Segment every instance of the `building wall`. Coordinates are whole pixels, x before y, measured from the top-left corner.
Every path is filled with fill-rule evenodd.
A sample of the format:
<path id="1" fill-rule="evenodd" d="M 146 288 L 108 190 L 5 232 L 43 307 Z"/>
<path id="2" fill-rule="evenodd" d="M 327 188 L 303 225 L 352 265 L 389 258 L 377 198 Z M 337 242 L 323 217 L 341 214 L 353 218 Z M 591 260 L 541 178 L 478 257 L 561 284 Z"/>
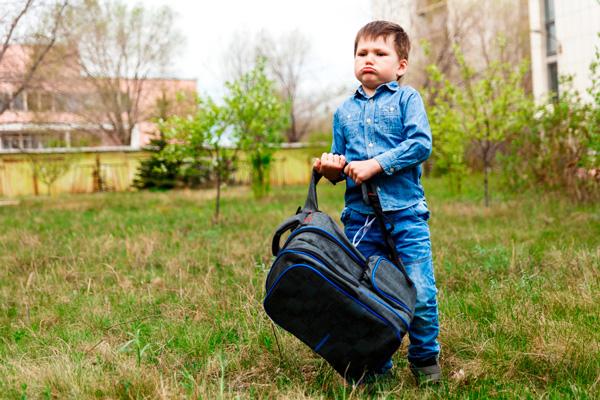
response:
<path id="1" fill-rule="evenodd" d="M 458 44 L 468 64 L 476 69 L 485 68 L 491 61 L 496 60 L 517 64 L 525 59 L 529 59 L 530 50 L 529 43 L 528 0 L 373 0 L 373 13 L 375 18 L 389 19 L 399 23 L 406 28 L 411 38 L 412 46 L 408 71 L 404 83 L 414 86 L 419 89 L 430 84 L 425 68 L 433 62 L 453 83 L 461 80 L 454 54 L 453 45 Z M 497 43 L 498 35 L 502 35 L 506 39 L 505 48 L 501 50 Z M 525 81 L 527 89 L 531 88 L 527 75 Z M 427 47 L 428 55 L 424 52 Z M 422 44 L 427 43 L 426 48 Z"/>
<path id="2" fill-rule="evenodd" d="M 79 147 L 120 145 L 115 139 L 104 131 L 112 129 L 101 106 L 96 107 L 92 104 L 99 104 L 98 90 L 92 80 L 83 76 L 73 54 L 65 58 L 67 62 L 60 58 L 64 49 L 59 46 L 48 54 L 49 62 L 41 65 L 39 70 L 23 92 L 10 103 L 10 108 L 0 115 L 0 151 L 14 148 L 13 143 L 20 143 L 20 148 Z M 134 148 L 139 148 L 147 144 L 157 132 L 156 125 L 151 121 L 162 114 L 180 114 L 194 107 L 196 94 L 196 80 L 156 78 L 148 78 L 141 83 L 123 78 L 119 80 L 123 101 L 127 101 L 127 93 L 132 91 L 140 85 L 138 117 L 130 145 Z M 27 64 L 33 50 L 28 46 L 10 45 L 0 61 L 0 102 L 4 102 L 20 87 Z M 50 62 L 59 57 L 61 62 Z M 64 146 L 55 145 L 59 140 Z M 122 117 L 127 120 L 125 112 Z"/>
<path id="3" fill-rule="evenodd" d="M 555 56 L 547 55 L 546 46 L 550 38 L 546 28 L 544 0 L 529 0 L 529 5 L 532 60 L 533 89 L 536 99 L 541 99 L 548 94 L 550 78 L 548 64 L 556 61 L 558 75 L 574 75 L 574 88 L 580 91 L 585 98 L 590 98 L 585 91 L 589 87 L 590 79 L 589 67 L 594 58 L 595 47 L 600 47 L 600 40 L 597 35 L 600 30 L 600 3 L 596 0 L 553 0 L 555 9 L 555 23 L 557 51 Z"/>

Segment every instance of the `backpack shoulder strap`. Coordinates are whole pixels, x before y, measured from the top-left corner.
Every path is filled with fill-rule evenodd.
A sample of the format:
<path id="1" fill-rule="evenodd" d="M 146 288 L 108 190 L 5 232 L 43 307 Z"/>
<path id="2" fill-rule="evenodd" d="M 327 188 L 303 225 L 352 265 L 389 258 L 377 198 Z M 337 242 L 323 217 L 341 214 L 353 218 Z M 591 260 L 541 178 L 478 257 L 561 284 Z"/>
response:
<path id="1" fill-rule="evenodd" d="M 363 196 L 363 200 L 368 204 L 372 206 L 378 222 L 378 224 L 382 233 L 392 261 L 404 275 L 407 282 L 412 282 L 409 277 L 402 262 L 402 261 L 397 252 L 395 244 L 387 227 L 385 221 L 386 218 L 383 212 L 379 197 L 371 182 L 367 181 L 362 184 L 361 188 Z"/>

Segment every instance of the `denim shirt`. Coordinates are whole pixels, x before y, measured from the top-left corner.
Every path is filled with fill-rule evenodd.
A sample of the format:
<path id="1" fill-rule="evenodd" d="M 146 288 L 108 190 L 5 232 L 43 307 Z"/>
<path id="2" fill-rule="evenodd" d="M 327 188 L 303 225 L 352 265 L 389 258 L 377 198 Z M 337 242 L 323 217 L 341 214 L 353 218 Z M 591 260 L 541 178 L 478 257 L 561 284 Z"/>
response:
<path id="1" fill-rule="evenodd" d="M 371 179 L 377 189 L 383 210 L 393 211 L 406 209 L 424 200 L 424 191 L 420 181 L 421 171 L 420 164 L 426 160 L 431 153 L 432 143 L 431 131 L 421 96 L 416 90 L 408 86 L 399 86 L 396 80 L 379 86 L 371 98 L 366 95 L 362 86 L 336 110 L 333 120 L 333 132 L 332 153 L 344 155 L 348 162 L 375 158 L 382 166 L 383 172 Z M 363 202 L 361 189 L 351 178 L 346 177 L 345 203 L 347 207 L 364 214 L 373 214 L 372 208 Z"/>

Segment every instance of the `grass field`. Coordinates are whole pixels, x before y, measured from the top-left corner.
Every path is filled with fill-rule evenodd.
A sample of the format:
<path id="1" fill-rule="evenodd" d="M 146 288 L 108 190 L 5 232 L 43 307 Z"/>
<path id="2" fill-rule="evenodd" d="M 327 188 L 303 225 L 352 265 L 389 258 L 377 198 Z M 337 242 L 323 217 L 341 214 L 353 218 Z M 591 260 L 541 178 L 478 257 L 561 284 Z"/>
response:
<path id="1" fill-rule="evenodd" d="M 226 189 L 220 226 L 211 224 L 213 208 L 212 192 L 114 193 L 23 200 L 19 206 L 0 207 L 0 398 L 200 398 L 204 399 L 235 398 L 524 398 L 599 398 L 600 390 L 600 205 L 574 206 L 559 196 L 531 193 L 509 196 L 498 194 L 489 209 L 482 207 L 476 184 L 467 185 L 465 194 L 452 195 L 441 180 L 427 179 L 425 183 L 432 214 L 431 227 L 439 295 L 444 383 L 437 388 L 419 389 L 414 384 L 405 360 L 406 343 L 396 355 L 393 379 L 358 388 L 347 386 L 328 366 L 292 336 L 277 328 L 281 354 L 271 324 L 261 308 L 265 279 L 270 263 L 270 241 L 274 227 L 304 202 L 306 187 L 276 188 L 269 199 L 253 201 L 247 188 Z M 320 185 L 321 209 L 336 215 L 341 211 L 343 186 Z"/>

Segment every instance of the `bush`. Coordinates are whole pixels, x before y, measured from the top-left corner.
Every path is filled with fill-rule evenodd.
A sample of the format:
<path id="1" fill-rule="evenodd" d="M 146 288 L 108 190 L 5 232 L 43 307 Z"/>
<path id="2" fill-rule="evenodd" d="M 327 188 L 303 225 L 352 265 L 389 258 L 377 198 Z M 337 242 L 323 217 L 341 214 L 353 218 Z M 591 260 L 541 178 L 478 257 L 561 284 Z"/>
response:
<path id="1" fill-rule="evenodd" d="M 162 138 L 152 140 L 150 144 L 154 152 L 150 158 L 141 162 L 136 178 L 134 179 L 133 186 L 139 189 L 153 189 L 166 190 L 181 187 L 195 188 L 206 184 L 209 179 L 210 173 L 210 167 L 203 163 L 196 162 L 192 160 L 174 158 L 170 155 L 167 156 L 164 152 L 167 142 Z"/>
<path id="2" fill-rule="evenodd" d="M 572 88 L 572 78 L 564 77 L 561 81 L 562 90 L 559 97 L 555 97 L 537 108 L 530 114 L 528 127 L 518 132 L 514 132 L 509 139 L 505 154 L 500 158 L 504 179 L 511 189 L 518 190 L 529 187 L 540 187 L 551 190 L 561 190 L 579 201 L 586 201 L 600 199 L 600 176 L 599 163 L 600 137 L 596 120 L 598 113 L 599 103 L 584 101 L 578 92 Z M 591 87 L 597 87 L 597 83 Z"/>

